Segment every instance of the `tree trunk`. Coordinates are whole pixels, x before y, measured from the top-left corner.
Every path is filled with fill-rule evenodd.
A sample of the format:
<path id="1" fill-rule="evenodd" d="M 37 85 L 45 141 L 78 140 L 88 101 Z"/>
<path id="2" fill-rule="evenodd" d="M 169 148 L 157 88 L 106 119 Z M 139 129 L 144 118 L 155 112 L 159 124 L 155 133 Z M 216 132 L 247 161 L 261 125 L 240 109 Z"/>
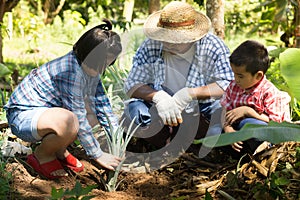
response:
<path id="1" fill-rule="evenodd" d="M 52 23 L 53 20 L 59 13 L 62 9 L 65 3 L 65 0 L 61 0 L 59 1 L 59 5 L 57 7 L 55 6 L 53 1 L 51 0 L 46 0 L 43 6 L 44 14 L 44 24 L 48 24 Z"/>
<path id="2" fill-rule="evenodd" d="M 2 30 L 2 25 L 5 12 L 9 12 L 17 5 L 20 0 L 0 0 L 0 63 L 3 63 L 3 41 Z"/>
<path id="3" fill-rule="evenodd" d="M 127 22 L 131 22 L 132 21 L 132 17 L 134 6 L 134 2 L 135 4 L 134 0 L 125 0 L 124 5 L 123 16 Z"/>
<path id="4" fill-rule="evenodd" d="M 212 25 L 213 30 L 216 35 L 223 39 L 225 39 L 225 34 L 224 15 L 224 9 L 225 1 L 223 0 L 207 0 L 206 5 L 206 11 L 207 16 L 211 19 Z"/>
<path id="5" fill-rule="evenodd" d="M 7 14 L 9 15 L 7 15 L 8 19 L 8 23 L 7 27 L 9 39 L 12 39 L 13 37 L 13 27 L 14 29 L 13 24 L 13 17 L 12 12 L 8 12 Z"/>
<path id="6" fill-rule="evenodd" d="M 300 6 L 299 8 L 300 4 L 300 0 L 297 0 L 297 5 L 298 5 L 295 9 L 296 24 L 295 25 L 296 29 L 295 27 L 295 46 L 296 48 L 300 48 Z"/>
<path id="7" fill-rule="evenodd" d="M 4 14 L 5 11 L 4 10 L 6 0 L 0 0 L 0 63 L 3 63 L 3 51 L 2 53 L 3 45 L 2 29 L 2 26 Z"/>
<path id="8" fill-rule="evenodd" d="M 152 13 L 160 10 L 160 0 L 149 0 L 149 14 L 153 14 Z"/>

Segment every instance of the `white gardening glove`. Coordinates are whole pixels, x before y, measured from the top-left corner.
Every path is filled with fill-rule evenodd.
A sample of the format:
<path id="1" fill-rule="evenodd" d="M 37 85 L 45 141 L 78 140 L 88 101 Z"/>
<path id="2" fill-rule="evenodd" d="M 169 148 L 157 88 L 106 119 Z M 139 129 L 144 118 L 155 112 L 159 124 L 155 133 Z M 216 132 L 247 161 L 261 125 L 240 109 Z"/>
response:
<path id="1" fill-rule="evenodd" d="M 173 97 L 175 101 L 177 106 L 181 113 L 185 108 L 186 108 L 189 103 L 193 101 L 193 99 L 190 92 L 190 89 L 186 87 L 185 87 L 181 89 L 174 94 Z"/>
<path id="2" fill-rule="evenodd" d="M 158 112 L 158 114 L 163 121 L 164 124 L 166 125 L 175 126 L 179 124 L 177 123 L 182 123 L 182 118 L 181 113 L 176 104 L 174 98 L 172 98 L 169 94 L 162 90 L 160 90 L 154 95 L 152 101 L 154 102 Z"/>

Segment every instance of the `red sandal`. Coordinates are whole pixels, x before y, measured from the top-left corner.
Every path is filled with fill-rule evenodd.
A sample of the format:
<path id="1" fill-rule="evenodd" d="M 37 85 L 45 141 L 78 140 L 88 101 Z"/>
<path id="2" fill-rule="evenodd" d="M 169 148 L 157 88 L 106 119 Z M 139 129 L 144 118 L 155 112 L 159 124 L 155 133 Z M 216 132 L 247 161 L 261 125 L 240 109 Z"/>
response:
<path id="1" fill-rule="evenodd" d="M 83 163 L 81 162 L 75 157 L 70 153 L 67 157 L 61 160 L 60 161 L 62 165 L 67 167 L 76 172 L 80 172 L 83 171 L 84 167 Z M 81 165 L 79 168 L 77 165 L 77 163 L 80 163 Z"/>
<path id="2" fill-rule="evenodd" d="M 52 172 L 63 169 L 63 167 L 60 162 L 56 159 L 52 161 L 46 163 L 40 164 L 38 160 L 35 156 L 34 154 L 29 154 L 27 158 L 27 163 L 37 172 L 42 176 L 43 176 L 49 179 L 56 179 L 64 177 L 67 177 L 65 176 L 59 176 L 51 175 Z"/>

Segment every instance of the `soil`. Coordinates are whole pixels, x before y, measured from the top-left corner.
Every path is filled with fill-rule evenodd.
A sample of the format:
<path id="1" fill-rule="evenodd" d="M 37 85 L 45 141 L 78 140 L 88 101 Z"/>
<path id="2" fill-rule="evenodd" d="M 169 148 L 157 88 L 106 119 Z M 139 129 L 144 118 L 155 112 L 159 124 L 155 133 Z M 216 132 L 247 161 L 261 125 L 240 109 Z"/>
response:
<path id="1" fill-rule="evenodd" d="M 103 183 L 102 185 L 101 178 L 106 178 L 106 171 L 100 168 L 90 160 L 86 158 L 85 153 L 81 148 L 69 148 L 70 152 L 78 157 L 85 167 L 84 171 L 79 173 L 74 173 L 73 171 L 66 169 L 69 174 L 68 177 L 57 180 L 47 180 L 40 176 L 27 164 L 25 155 L 17 155 L 13 158 L 9 158 L 6 167 L 7 171 L 12 172 L 13 178 L 12 185 L 13 189 L 8 199 L 23 199 L 21 200 L 47 199 L 52 196 L 52 189 L 72 190 L 77 182 L 83 187 L 96 185 L 96 188 L 91 191 L 88 195 L 94 195 L 94 199 L 98 199 L 113 200 L 117 199 L 130 200 L 136 199 L 140 200 L 161 199 L 169 199 L 179 197 L 182 199 L 202 199 L 206 190 L 197 189 L 197 185 L 219 179 L 218 169 L 232 167 L 236 164 L 230 163 L 222 166 L 217 163 L 210 163 L 199 159 L 191 153 L 185 153 L 175 162 L 163 168 L 149 172 L 139 172 L 138 167 L 134 172 L 122 171 L 119 175 L 120 184 L 116 191 L 110 192 L 106 191 Z"/>
<path id="2" fill-rule="evenodd" d="M 83 172 L 75 173 L 67 169 L 68 177 L 57 180 L 47 180 L 38 175 L 26 162 L 26 155 L 17 154 L 13 157 L 7 158 L 5 167 L 6 171 L 12 174 L 12 181 L 10 181 L 11 190 L 4 195 L 0 199 L 28 200 L 53 199 L 70 199 L 75 195 L 74 190 L 76 189 L 78 195 L 75 199 L 87 199 L 90 195 L 92 199 L 111 200 L 121 199 L 124 200 L 159 200 L 172 199 L 176 200 L 195 199 L 228 199 L 229 195 L 237 199 L 275 199 L 276 195 L 281 197 L 278 199 L 296 199 L 300 197 L 300 169 L 295 167 L 299 159 L 295 159 L 296 149 L 300 147 L 300 143 L 290 142 L 274 146 L 254 157 L 247 156 L 240 161 L 233 159 L 230 156 L 219 149 L 215 149 L 208 154 L 205 158 L 200 159 L 192 153 L 184 153 L 174 162 L 160 169 L 150 171 L 140 167 L 128 168 L 121 171 L 118 177 L 119 185 L 116 191 L 109 192 L 105 190 L 105 186 L 101 180 L 107 178 L 107 172 L 87 158 L 83 149 L 79 146 L 72 145 L 68 150 L 74 155 L 84 164 L 85 168 Z M 292 166 L 293 171 L 292 175 L 286 176 L 291 181 L 283 185 L 276 185 L 271 187 L 268 183 L 273 172 L 280 174 L 288 162 Z M 53 191 L 60 192 L 73 191 L 69 196 L 60 194 L 60 198 L 56 198 Z M 94 186 L 94 188 L 87 194 L 83 194 L 84 188 L 88 188 Z M 279 195 L 281 189 L 283 193 Z"/>
<path id="3" fill-rule="evenodd" d="M 139 199 L 137 200 L 184 199 L 204 199 L 206 190 L 213 199 L 225 199 L 222 191 L 235 197 L 241 199 L 253 199 L 253 193 L 250 192 L 258 182 L 264 183 L 265 177 L 257 173 L 253 179 L 247 178 L 242 176 L 234 183 L 230 180 L 229 175 L 233 173 L 237 167 L 237 160 L 233 160 L 225 155 L 219 154 L 220 158 L 216 158 L 214 162 L 209 162 L 200 159 L 191 154 L 185 153 L 175 162 L 161 169 L 150 172 L 130 173 L 132 172 L 121 172 L 119 175 L 120 184 L 117 191 L 107 192 L 100 180 L 101 176 L 105 177 L 105 170 L 98 168 L 84 156 L 83 152 L 78 153 L 76 149 L 71 152 L 76 155 L 86 167 L 83 172 L 76 174 L 70 171 L 68 177 L 57 180 L 47 180 L 42 178 L 31 169 L 25 162 L 27 156 L 18 155 L 7 160 L 6 169 L 8 172 L 12 172 L 13 178 L 11 192 L 6 197 L 0 199 L 21 199 L 19 200 L 49 199 L 53 196 L 51 192 L 53 189 L 66 191 L 67 189 L 71 190 L 75 187 L 76 183 L 80 183 L 81 187 L 86 187 L 94 185 L 96 188 L 91 191 L 88 195 L 93 195 L 93 199 L 116 200 L 114 199 L 132 200 Z M 300 185 L 298 181 L 298 185 L 294 183 L 290 189 L 285 191 L 290 198 L 286 199 L 296 199 L 299 194 Z M 272 199 L 267 191 L 266 199 Z M 68 199 L 66 197 L 60 199 Z"/>

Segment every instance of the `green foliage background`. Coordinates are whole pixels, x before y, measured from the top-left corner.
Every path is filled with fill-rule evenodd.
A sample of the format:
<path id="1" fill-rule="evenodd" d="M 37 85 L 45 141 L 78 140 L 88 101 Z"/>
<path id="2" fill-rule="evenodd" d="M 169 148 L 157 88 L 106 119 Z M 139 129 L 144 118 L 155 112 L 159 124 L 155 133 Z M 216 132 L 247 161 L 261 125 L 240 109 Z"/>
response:
<path id="1" fill-rule="evenodd" d="M 132 57 L 144 38 L 142 30 L 142 24 L 131 22 L 130 24 L 126 23 L 122 17 L 122 12 L 124 0 L 115 2 L 110 0 L 86 1 L 73 0 L 64 6 L 63 12 L 56 16 L 51 24 L 44 25 L 42 12 L 26 1 L 21 0 L 16 8 L 14 8 L 12 13 L 13 23 L 13 30 L 7 29 L 8 22 L 8 16 L 4 16 L 4 28 L 2 28 L 4 45 L 3 53 L 5 64 L 0 71 L 1 78 L 4 83 L 14 87 L 11 81 L 10 75 L 14 70 L 18 71 L 21 78 L 27 75 L 31 69 L 37 67 L 46 62 L 63 55 L 71 50 L 73 44 L 83 32 L 96 25 L 104 18 L 108 18 L 112 20 L 115 26 L 115 30 L 121 35 L 124 49 L 120 58 L 114 67 L 108 71 L 103 78 L 105 86 L 113 102 L 116 111 L 122 110 L 122 100 L 127 98 L 122 89 L 122 84 L 131 66 Z M 246 39 L 254 39 L 259 41 L 267 46 L 271 46 L 277 50 L 283 48 L 284 44 L 280 39 L 280 35 L 291 27 L 291 20 L 285 16 L 292 16 L 291 5 L 282 0 L 273 1 L 268 3 L 259 0 L 245 1 L 240 1 L 228 0 L 225 5 L 225 14 L 226 36 L 225 41 L 231 51 Z M 283 90 L 287 90 L 287 86 L 284 80 L 281 76 L 277 53 L 270 53 L 273 59 L 272 65 L 266 76 L 277 86 Z M 147 1 L 136 0 L 133 21 L 143 21 L 148 15 L 148 6 Z M 205 2 L 201 1 L 194 1 L 193 5 L 199 7 L 197 8 L 205 13 Z M 4 89 L 2 96 L 5 100 L 10 96 Z M 170 1 L 165 0 L 161 2 L 161 8 Z M 275 16 L 282 21 L 274 21 Z M 292 104 L 294 108 L 298 108 L 298 104 Z M 298 114 L 294 114 L 295 118 L 298 118 Z M 4 105 L 2 100 L 0 105 Z"/>

